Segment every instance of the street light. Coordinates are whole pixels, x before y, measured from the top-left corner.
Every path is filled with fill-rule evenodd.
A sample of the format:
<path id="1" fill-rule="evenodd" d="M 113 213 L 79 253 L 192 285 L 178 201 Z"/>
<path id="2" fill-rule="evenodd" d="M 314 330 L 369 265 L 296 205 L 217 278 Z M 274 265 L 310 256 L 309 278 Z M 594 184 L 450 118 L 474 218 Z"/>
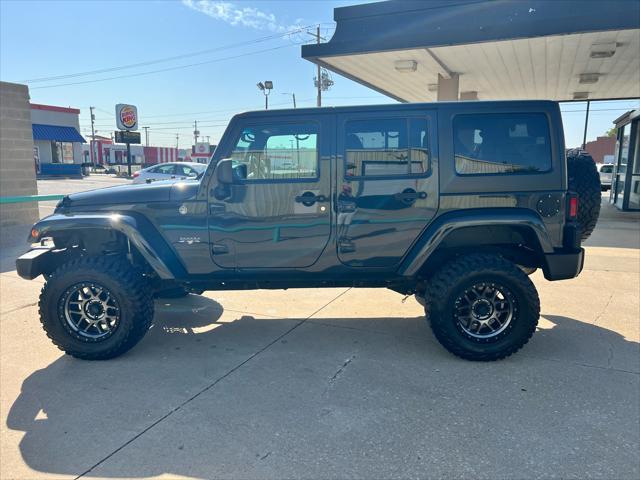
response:
<path id="1" fill-rule="evenodd" d="M 264 82 L 259 82 L 257 83 L 257 87 L 261 90 L 265 97 L 265 109 L 268 109 L 268 96 L 273 88 L 273 82 L 271 81 L 266 81 L 263 83 Z"/>
<path id="2" fill-rule="evenodd" d="M 294 109 L 297 108 L 296 105 L 296 100 L 295 93 L 291 93 L 288 92 L 284 93 L 281 94 L 285 95 L 291 95 L 293 100 L 293 105 Z"/>

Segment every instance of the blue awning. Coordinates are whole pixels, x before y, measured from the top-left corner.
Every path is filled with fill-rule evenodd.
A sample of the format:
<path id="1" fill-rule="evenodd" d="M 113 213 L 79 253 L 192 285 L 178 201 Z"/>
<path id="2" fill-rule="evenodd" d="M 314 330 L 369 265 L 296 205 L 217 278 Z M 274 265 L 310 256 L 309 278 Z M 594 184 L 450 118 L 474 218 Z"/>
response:
<path id="1" fill-rule="evenodd" d="M 40 124 L 32 124 L 33 138 L 35 140 L 45 140 L 63 142 L 75 142 L 86 143 L 85 140 L 74 127 L 59 126 Z"/>

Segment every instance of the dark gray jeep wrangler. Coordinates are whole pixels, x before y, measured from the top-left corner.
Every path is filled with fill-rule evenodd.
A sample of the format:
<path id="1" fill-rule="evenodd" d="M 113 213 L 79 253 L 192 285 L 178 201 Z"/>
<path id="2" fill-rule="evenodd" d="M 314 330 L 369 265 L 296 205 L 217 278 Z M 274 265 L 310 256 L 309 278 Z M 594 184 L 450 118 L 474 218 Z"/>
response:
<path id="1" fill-rule="evenodd" d="M 527 274 L 540 267 L 548 280 L 572 279 L 581 272 L 583 261 L 577 194 L 568 187 L 570 177 L 599 192 L 598 174 L 588 166 L 573 176 L 568 173 L 560 112 L 557 103 L 545 101 L 512 102 L 466 102 L 266 111 L 239 114 L 232 119 L 205 173 L 195 181 L 121 186 L 70 195 L 59 203 L 54 214 L 35 224 L 28 241 L 41 244 L 16 260 L 18 273 L 29 280 L 41 274 L 47 278 L 39 303 L 42 326 L 54 343 L 68 354 L 85 359 L 108 359 L 124 353 L 141 340 L 153 321 L 155 295 L 167 290 L 197 293 L 207 290 L 312 287 L 385 287 L 406 295 L 413 294 L 423 304 L 434 335 L 451 353 L 470 360 L 497 360 L 520 350 L 536 330 L 540 307 L 537 293 Z"/>

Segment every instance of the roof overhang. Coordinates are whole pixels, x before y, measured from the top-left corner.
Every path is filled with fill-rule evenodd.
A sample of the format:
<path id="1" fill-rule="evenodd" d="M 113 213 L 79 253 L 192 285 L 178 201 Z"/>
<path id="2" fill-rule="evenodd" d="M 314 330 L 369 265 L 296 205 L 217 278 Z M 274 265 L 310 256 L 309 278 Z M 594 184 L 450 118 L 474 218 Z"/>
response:
<path id="1" fill-rule="evenodd" d="M 39 124 L 32 124 L 33 140 L 39 140 L 63 142 L 71 142 L 86 143 L 85 140 L 74 127 Z"/>
<path id="2" fill-rule="evenodd" d="M 433 0 L 429 2 L 409 0 L 374 3 L 334 9 L 336 30 L 329 43 L 302 46 L 302 54 L 304 58 L 400 101 L 420 102 L 436 100 L 438 79 L 458 75 L 459 91 L 484 100 L 501 99 L 550 99 L 555 100 L 640 98 L 640 1 L 611 0 L 606 2 L 565 0 L 548 1 L 460 0 L 456 2 Z"/>

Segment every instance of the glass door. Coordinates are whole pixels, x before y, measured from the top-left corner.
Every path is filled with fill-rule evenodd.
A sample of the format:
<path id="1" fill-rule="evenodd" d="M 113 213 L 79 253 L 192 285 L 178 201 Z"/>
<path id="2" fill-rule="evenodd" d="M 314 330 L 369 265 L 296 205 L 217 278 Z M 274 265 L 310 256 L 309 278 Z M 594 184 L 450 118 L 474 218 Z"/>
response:
<path id="1" fill-rule="evenodd" d="M 628 204 L 627 208 L 630 210 L 640 210 L 640 160 L 639 156 L 640 148 L 640 136 L 638 130 L 640 124 L 640 120 L 636 120 L 630 125 L 632 126 L 633 136 L 635 138 L 633 150 L 630 153 L 630 161 L 628 167 L 631 171 Z"/>
<path id="2" fill-rule="evenodd" d="M 612 193 L 611 195 L 612 201 L 618 208 L 622 209 L 623 207 L 625 180 L 626 175 L 629 151 L 630 129 L 630 125 L 624 125 L 618 129 L 616 149 L 616 155 L 615 168 L 612 180 Z"/>

